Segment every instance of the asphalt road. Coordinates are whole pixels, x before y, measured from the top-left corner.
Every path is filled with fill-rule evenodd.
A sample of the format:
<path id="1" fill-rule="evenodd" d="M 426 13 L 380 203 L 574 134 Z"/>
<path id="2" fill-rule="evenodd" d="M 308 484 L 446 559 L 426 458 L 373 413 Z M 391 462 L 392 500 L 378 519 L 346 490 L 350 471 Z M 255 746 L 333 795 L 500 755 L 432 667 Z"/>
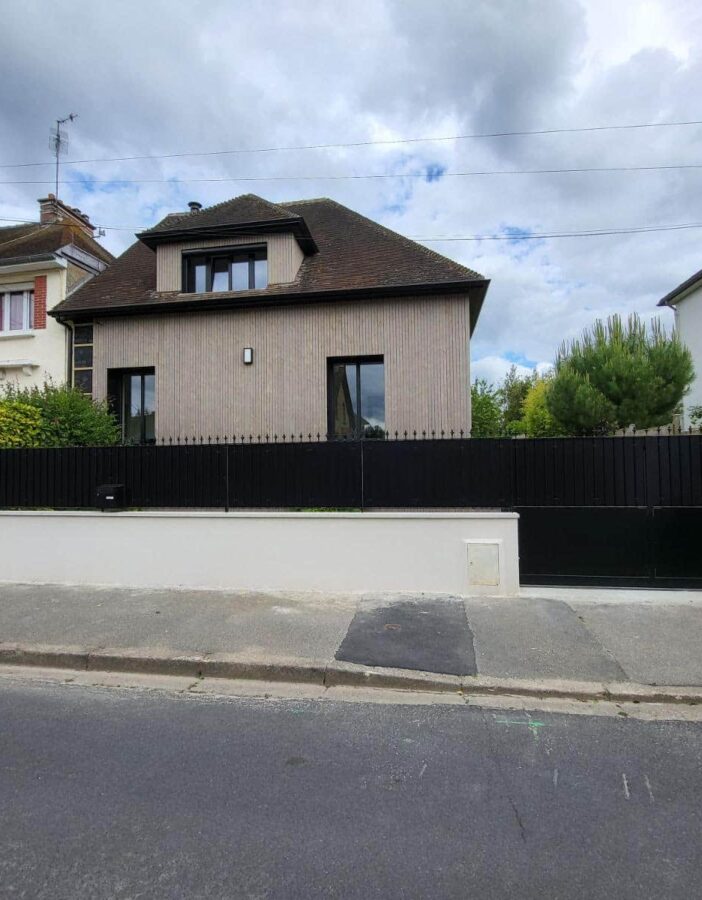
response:
<path id="1" fill-rule="evenodd" d="M 92 898 L 385 898 L 565 898 L 686 898 L 699 896 L 702 866 L 702 724 L 506 712 L 456 706 L 406 706 L 321 701 L 216 699 L 153 692 L 40 684 L 7 680 L 0 689 L 0 895 L 4 898 Z"/>

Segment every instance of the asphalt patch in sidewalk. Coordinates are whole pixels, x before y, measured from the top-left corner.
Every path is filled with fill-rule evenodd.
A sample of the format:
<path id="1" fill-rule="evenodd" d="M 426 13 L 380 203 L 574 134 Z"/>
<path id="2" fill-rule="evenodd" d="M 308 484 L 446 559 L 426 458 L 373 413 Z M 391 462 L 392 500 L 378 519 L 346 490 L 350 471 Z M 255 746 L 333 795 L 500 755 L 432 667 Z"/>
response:
<path id="1" fill-rule="evenodd" d="M 406 601 L 357 612 L 335 656 L 336 660 L 372 666 L 399 668 L 457 675 L 477 675 L 472 633 L 469 627 L 462 602 L 441 601 L 437 602 L 410 602 Z"/>

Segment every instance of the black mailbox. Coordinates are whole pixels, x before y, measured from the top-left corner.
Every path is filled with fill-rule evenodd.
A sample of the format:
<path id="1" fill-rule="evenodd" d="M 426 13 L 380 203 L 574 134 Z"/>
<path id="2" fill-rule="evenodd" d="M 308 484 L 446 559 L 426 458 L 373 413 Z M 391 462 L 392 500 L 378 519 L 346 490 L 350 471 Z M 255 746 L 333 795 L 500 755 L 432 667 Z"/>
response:
<path id="1" fill-rule="evenodd" d="M 97 506 L 104 511 L 109 510 L 123 509 L 126 505 L 126 493 L 124 484 L 107 484 L 98 486 L 97 491 Z"/>

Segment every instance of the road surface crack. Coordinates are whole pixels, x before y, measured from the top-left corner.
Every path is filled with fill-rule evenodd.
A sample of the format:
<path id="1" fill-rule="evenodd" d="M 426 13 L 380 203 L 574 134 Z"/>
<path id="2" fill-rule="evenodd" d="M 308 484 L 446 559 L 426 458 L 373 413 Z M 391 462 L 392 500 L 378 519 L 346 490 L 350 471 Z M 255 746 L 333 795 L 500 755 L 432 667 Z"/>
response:
<path id="1" fill-rule="evenodd" d="M 507 779 L 501 764 L 493 736 L 491 726 L 484 710 L 480 710 L 486 727 L 488 739 L 488 743 L 492 760 L 498 773 L 503 795 L 511 807 L 515 820 L 519 830 L 522 842 L 526 844 L 527 840 L 526 828 L 522 819 L 519 809 L 508 788 L 507 783 Z"/>

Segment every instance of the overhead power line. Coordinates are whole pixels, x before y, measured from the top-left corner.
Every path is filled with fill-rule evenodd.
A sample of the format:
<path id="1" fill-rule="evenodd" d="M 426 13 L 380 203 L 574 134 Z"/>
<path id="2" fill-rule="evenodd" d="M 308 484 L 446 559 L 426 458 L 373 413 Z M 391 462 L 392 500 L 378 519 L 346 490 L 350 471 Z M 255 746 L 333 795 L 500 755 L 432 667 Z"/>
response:
<path id="1" fill-rule="evenodd" d="M 480 235 L 436 237 L 410 237 L 415 241 L 427 243 L 466 241 L 516 241 L 542 239 L 634 234 L 702 228 L 702 223 L 685 223 L 676 225 L 660 226 L 647 226 L 630 228 L 610 229 L 595 229 L 583 231 L 530 233 L 520 234 Z"/>
<path id="2" fill-rule="evenodd" d="M 702 228 L 702 223 L 683 223 L 664 225 L 638 226 L 615 228 L 542 232 L 532 232 L 513 234 L 486 234 L 454 236 L 448 235 L 431 237 L 415 236 L 408 236 L 412 240 L 427 243 L 467 241 L 515 241 L 558 238 L 637 234 L 693 229 Z M 94 226 L 104 229 L 114 231 L 126 231 L 133 232 L 143 230 L 151 226 L 144 225 L 120 226 L 101 224 Z M 0 217 L 0 221 L 12 222 L 20 224 L 38 224 L 31 220 L 6 217 Z"/>
<path id="3" fill-rule="evenodd" d="M 583 167 L 511 170 L 480 170 L 460 172 L 424 172 L 315 175 L 215 177 L 199 178 L 124 179 L 120 178 L 106 179 L 89 179 L 90 184 L 109 184 L 113 186 L 135 184 L 166 184 L 171 185 L 203 183 L 310 181 L 365 180 L 400 178 L 419 178 L 432 182 L 447 177 L 508 176 L 556 174 L 632 172 L 676 170 L 691 170 L 702 169 L 702 164 L 669 164 L 664 165 Z M 41 185 L 53 182 L 49 179 L 0 181 L 0 185 Z M 58 184 L 85 186 L 85 179 L 62 180 Z"/>
<path id="4" fill-rule="evenodd" d="M 197 151 L 161 154 L 146 154 L 107 158 L 106 157 L 69 160 L 68 164 L 85 164 L 183 158 L 188 157 L 207 157 L 227 155 L 337 149 L 376 146 L 385 146 L 491 138 L 532 136 L 656 128 L 695 126 L 702 125 L 702 119 L 688 121 L 633 123 L 608 125 L 542 129 L 536 130 L 518 130 L 461 134 L 441 136 L 417 137 L 319 144 L 230 149 L 210 151 Z M 0 164 L 0 168 L 17 168 L 53 165 L 53 162 L 32 162 L 30 163 L 8 163 Z"/>

